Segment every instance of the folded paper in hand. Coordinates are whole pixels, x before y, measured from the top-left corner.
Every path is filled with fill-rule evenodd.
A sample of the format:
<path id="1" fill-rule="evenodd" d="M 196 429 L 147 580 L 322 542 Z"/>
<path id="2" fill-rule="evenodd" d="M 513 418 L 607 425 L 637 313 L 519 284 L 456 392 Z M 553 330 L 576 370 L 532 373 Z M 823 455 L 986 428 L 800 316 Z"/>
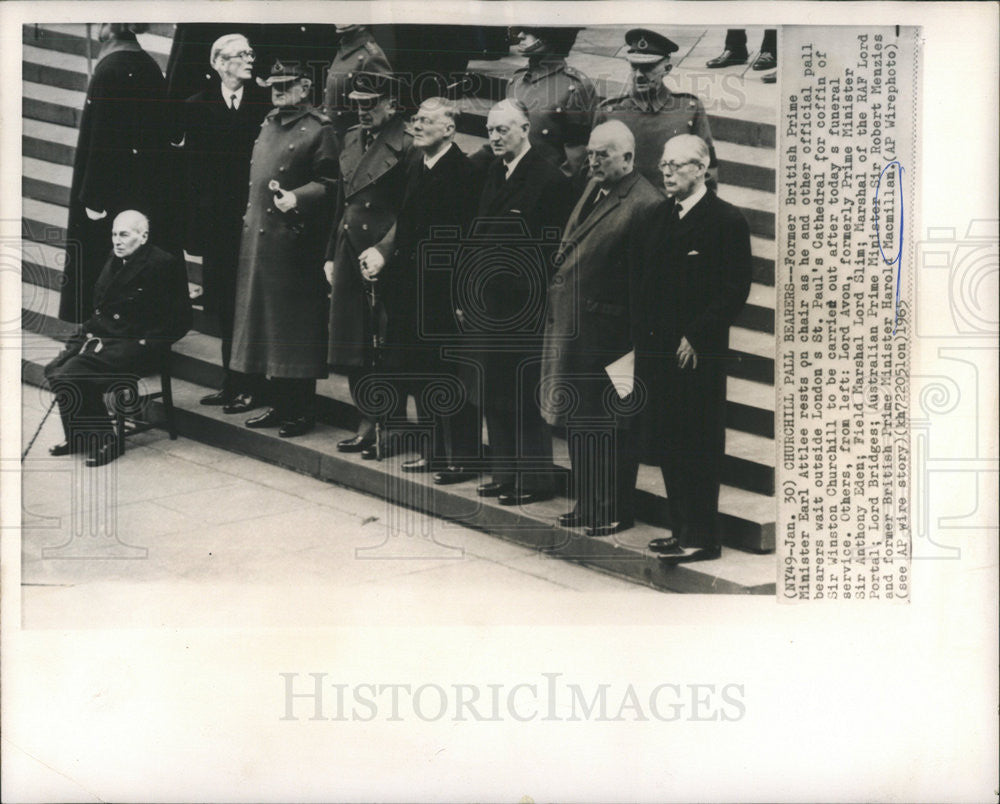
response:
<path id="1" fill-rule="evenodd" d="M 624 399 L 632 392 L 634 385 L 635 353 L 634 349 L 606 366 L 605 371 L 619 396 Z"/>

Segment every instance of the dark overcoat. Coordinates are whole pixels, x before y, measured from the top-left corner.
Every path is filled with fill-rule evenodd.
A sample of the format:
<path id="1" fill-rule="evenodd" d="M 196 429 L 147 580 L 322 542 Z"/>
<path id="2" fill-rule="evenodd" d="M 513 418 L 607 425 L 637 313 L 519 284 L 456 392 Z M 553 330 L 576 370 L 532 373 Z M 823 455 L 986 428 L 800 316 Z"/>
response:
<path id="1" fill-rule="evenodd" d="M 325 378 L 327 293 L 322 265 L 337 177 L 338 141 L 328 118 L 310 105 L 271 110 L 263 122 L 251 161 L 248 204 L 242 237 L 237 278 L 236 309 L 231 365 L 236 371 L 289 378 Z M 284 214 L 274 206 L 274 192 L 267 186 L 272 179 L 297 196 L 297 207 Z"/>
<path id="2" fill-rule="evenodd" d="M 227 106 L 218 83 L 190 97 L 184 103 L 180 139 L 185 166 L 186 216 L 184 247 L 189 254 L 208 256 L 211 268 L 206 268 L 203 278 L 205 310 L 214 310 L 218 302 L 220 289 L 232 285 L 233 277 L 218 277 L 214 272 L 220 270 L 235 271 L 247 205 L 250 159 L 263 119 L 272 107 L 268 93 L 251 82 L 244 84 L 241 103 L 234 112 Z"/>
<path id="3" fill-rule="evenodd" d="M 326 74 L 324 98 L 324 110 L 331 119 L 339 136 L 343 138 L 349 128 L 357 124 L 357 113 L 351 106 L 348 95 L 352 89 L 357 72 L 391 73 L 392 69 L 384 52 L 368 29 L 362 26 L 342 36 Z"/>
<path id="4" fill-rule="evenodd" d="M 455 311 L 456 304 L 452 290 L 456 260 L 463 239 L 474 216 L 479 190 L 472 164 L 458 146 L 453 143 L 431 170 L 425 168 L 422 155 L 418 152 L 408 161 L 405 192 L 392 241 L 379 247 L 388 261 L 379 279 L 384 294 L 387 319 L 386 343 L 389 356 L 388 365 L 417 370 L 434 368 L 434 356 L 442 345 L 455 345 L 459 329 Z M 447 269 L 441 266 L 441 259 L 449 262 Z"/>
<path id="5" fill-rule="evenodd" d="M 93 309 L 93 289 L 111 245 L 111 229 L 114 218 L 121 210 L 136 209 L 151 219 L 151 234 L 162 244 L 172 239 L 161 225 L 165 177 L 162 172 L 168 146 L 168 131 L 164 121 L 164 80 L 157 63 L 136 44 L 133 37 L 132 48 L 112 51 L 98 61 L 88 87 L 74 159 L 67 232 L 67 259 L 60 301 L 59 318 L 79 323 Z M 91 221 L 86 214 L 86 208 L 107 213 L 101 220 Z"/>
<path id="6" fill-rule="evenodd" d="M 679 221 L 671 222 L 674 201 L 667 200 L 655 211 L 639 258 L 635 261 L 631 277 L 633 306 L 632 332 L 636 350 L 636 376 L 648 387 L 648 402 L 642 421 L 647 443 L 656 449 L 645 457 L 658 463 L 656 451 L 669 448 L 673 428 L 682 427 L 690 433 L 704 434 L 702 449 L 712 451 L 720 462 L 725 423 L 725 383 L 729 328 L 747 300 L 752 276 L 749 225 L 739 210 L 710 191 Z M 697 353 L 697 368 L 677 369 L 676 352 L 684 336 Z"/>
<path id="7" fill-rule="evenodd" d="M 581 207 L 599 185 L 591 181 L 570 216 L 557 255 L 558 271 L 549 285 L 542 372 L 542 388 L 553 390 L 564 382 L 572 385 L 577 402 L 572 411 L 572 416 L 592 418 L 607 417 L 610 412 L 604 394 L 610 386 L 604 368 L 631 350 L 629 287 L 629 273 L 633 251 L 649 235 L 649 220 L 652 213 L 662 202 L 662 197 L 637 171 L 622 178 L 593 208 L 584 220 L 580 222 Z M 560 394 L 542 393 L 543 413 L 550 424 L 563 425 L 571 411 L 558 403 Z"/>
<path id="8" fill-rule="evenodd" d="M 366 294 L 368 284 L 361 275 L 358 258 L 363 251 L 390 238 L 382 247 L 387 248 L 402 204 L 406 183 L 406 162 L 411 150 L 411 137 L 405 132 L 403 118 L 397 115 L 385 124 L 368 149 L 364 151 L 362 129 L 358 126 L 348 130 L 340 157 L 340 182 L 336 221 L 328 243 L 326 259 L 334 261 L 329 316 L 329 364 L 336 369 L 368 366 L 370 359 L 370 316 Z"/>
<path id="9" fill-rule="evenodd" d="M 55 368 L 75 356 L 89 336 L 101 338 L 101 350 L 89 349 L 87 354 L 93 369 L 103 369 L 108 373 L 145 374 L 155 368 L 160 350 L 184 336 L 190 328 L 192 320 L 185 267 L 181 260 L 151 244 L 144 244 L 125 262 L 112 256 L 107 258 L 94 288 L 94 308 L 64 350 L 50 366 Z"/>
<path id="10" fill-rule="evenodd" d="M 657 92 L 650 95 L 628 94 L 615 98 L 610 98 L 600 103 L 594 116 L 594 126 L 610 120 L 619 120 L 631 130 L 635 138 L 635 167 L 654 187 L 663 192 L 662 175 L 658 167 L 666 141 L 680 134 L 695 134 L 705 141 L 710 151 L 709 187 L 714 182 L 717 162 L 709 123 L 702 101 L 690 93 L 674 93 L 662 85 Z"/>

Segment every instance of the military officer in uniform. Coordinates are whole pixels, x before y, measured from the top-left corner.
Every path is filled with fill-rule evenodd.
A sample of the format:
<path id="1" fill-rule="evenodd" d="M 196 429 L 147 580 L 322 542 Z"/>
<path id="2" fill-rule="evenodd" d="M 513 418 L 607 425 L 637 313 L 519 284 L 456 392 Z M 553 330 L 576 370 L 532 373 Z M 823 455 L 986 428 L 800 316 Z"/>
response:
<path id="1" fill-rule="evenodd" d="M 278 427 L 280 437 L 300 436 L 314 427 L 315 379 L 326 377 L 326 287 L 321 267 L 337 180 L 338 142 L 329 119 L 308 102 L 311 84 L 301 67 L 275 62 L 268 80 L 275 108 L 266 116 L 250 160 L 247 209 L 244 221 L 236 283 L 236 313 L 231 364 L 236 371 L 270 377 L 271 408 L 245 422 L 249 428 Z"/>
<path id="2" fill-rule="evenodd" d="M 686 93 L 674 93 L 665 86 L 664 79 L 671 69 L 670 55 L 678 50 L 678 45 L 666 37 L 647 29 L 636 28 L 626 32 L 627 57 L 632 69 L 632 83 L 627 93 L 619 97 L 607 99 L 599 105 L 595 118 L 595 125 L 614 119 L 620 120 L 630 128 L 636 139 L 635 167 L 654 187 L 662 188 L 662 178 L 658 167 L 664 143 L 678 134 L 695 134 L 708 144 L 710 155 L 708 186 L 713 189 L 717 178 L 717 163 L 709 125 L 703 104 L 696 96 Z"/>
<path id="3" fill-rule="evenodd" d="M 529 112 L 531 146 L 570 176 L 578 176 L 584 164 L 586 147 L 596 103 L 596 91 L 591 81 L 586 75 L 567 64 L 566 58 L 574 43 L 579 29 L 570 27 L 520 27 L 511 30 L 516 39 L 518 52 L 528 58 L 527 66 L 516 71 L 508 84 L 507 98 L 521 100 Z"/>
<path id="4" fill-rule="evenodd" d="M 327 248 L 324 270 L 330 284 L 329 339 L 328 362 L 333 369 L 348 376 L 352 396 L 362 415 L 356 436 L 337 443 L 340 452 L 360 452 L 365 458 L 374 458 L 374 422 L 362 413 L 367 406 L 358 395 L 359 386 L 373 368 L 371 293 L 378 293 L 377 271 L 369 272 L 368 259 L 375 261 L 388 251 L 397 217 L 402 205 L 407 176 L 406 163 L 412 147 L 412 139 L 406 131 L 399 99 L 401 83 L 390 74 L 363 72 L 354 76 L 354 87 L 349 97 L 357 106 L 359 123 L 346 132 L 340 157 L 340 187 L 334 226 Z M 390 416 L 402 415 L 398 407 Z M 405 412 L 405 396 L 400 403 Z"/>
<path id="5" fill-rule="evenodd" d="M 325 87 L 324 110 L 333 121 L 338 137 L 342 140 L 349 127 L 358 124 L 357 111 L 351 107 L 348 95 L 352 90 L 355 76 L 362 72 L 391 74 L 392 70 L 385 54 L 367 27 L 356 25 L 336 25 L 336 31 L 340 38 L 337 52 L 328 69 Z"/>

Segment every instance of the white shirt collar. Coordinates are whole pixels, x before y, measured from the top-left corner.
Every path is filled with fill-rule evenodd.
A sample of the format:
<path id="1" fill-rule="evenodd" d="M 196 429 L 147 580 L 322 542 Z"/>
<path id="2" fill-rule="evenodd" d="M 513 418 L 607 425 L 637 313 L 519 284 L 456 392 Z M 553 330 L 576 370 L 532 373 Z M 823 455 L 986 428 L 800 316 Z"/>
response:
<path id="1" fill-rule="evenodd" d="M 530 143 L 527 143 L 527 146 L 521 153 L 508 163 L 509 162 L 503 162 L 506 172 L 506 178 L 510 177 L 519 163 L 530 150 Z"/>
<path id="2" fill-rule="evenodd" d="M 692 194 L 682 201 L 677 202 L 679 207 L 678 214 L 678 218 L 681 219 L 697 204 L 706 193 L 707 189 L 703 182 Z"/>
<path id="3" fill-rule="evenodd" d="M 221 95 L 227 107 L 230 107 L 230 100 L 233 95 L 237 96 L 235 103 L 237 110 L 241 104 L 244 91 L 244 86 L 242 85 L 237 89 L 233 90 L 229 89 L 223 84 L 220 83 Z"/>
<path id="4" fill-rule="evenodd" d="M 423 158 L 423 164 L 428 170 L 432 169 L 451 148 L 455 144 L 451 142 L 433 157 L 429 157 L 425 154 Z"/>

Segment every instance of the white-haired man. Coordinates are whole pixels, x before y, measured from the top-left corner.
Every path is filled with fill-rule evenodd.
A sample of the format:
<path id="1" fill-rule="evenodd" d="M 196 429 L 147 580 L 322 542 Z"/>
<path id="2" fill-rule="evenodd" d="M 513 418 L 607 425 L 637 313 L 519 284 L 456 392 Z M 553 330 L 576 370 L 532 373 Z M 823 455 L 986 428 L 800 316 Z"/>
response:
<path id="1" fill-rule="evenodd" d="M 186 334 L 192 322 L 184 263 L 149 242 L 149 222 L 145 215 L 130 209 L 117 215 L 112 224 L 112 250 L 94 287 L 94 308 L 57 358 L 45 367 L 45 375 L 58 402 L 66 440 L 49 450 L 52 456 L 87 453 L 86 466 L 102 466 L 121 455 L 101 394 L 121 379 L 143 376 L 156 368 L 165 348 Z"/>
<path id="2" fill-rule="evenodd" d="M 251 154 L 263 120 L 271 106 L 269 97 L 251 78 L 256 54 L 243 34 L 231 33 L 218 37 L 209 50 L 210 63 L 220 80 L 185 101 L 182 115 L 183 131 L 181 140 L 187 176 L 187 216 L 184 246 L 188 253 L 202 256 L 203 302 L 207 313 L 217 313 L 220 329 L 223 376 L 221 390 L 203 397 L 200 404 L 222 406 L 227 413 L 245 412 L 256 406 L 261 392 L 259 378 L 230 369 L 235 312 L 236 278 L 244 215 L 247 210 L 248 182 Z"/>
<path id="3" fill-rule="evenodd" d="M 609 121 L 592 129 L 586 151 L 592 178 L 569 218 L 557 255 L 558 270 L 548 287 L 548 308 L 542 370 L 542 409 L 549 424 L 566 427 L 576 506 L 558 519 L 564 527 L 585 527 L 588 536 L 607 536 L 630 527 L 634 518 L 631 501 L 634 479 L 631 474 L 631 420 L 628 403 L 619 404 L 618 377 L 610 377 L 606 369 L 631 351 L 629 304 L 629 253 L 647 234 L 650 215 L 663 201 L 662 195 L 635 169 L 635 139 L 628 127 L 620 121 Z M 568 395 L 578 403 L 570 411 L 560 404 Z"/>
<path id="4" fill-rule="evenodd" d="M 668 199 L 654 214 L 642 247 L 633 263 L 633 338 L 636 349 L 636 375 L 649 393 L 644 416 L 643 443 L 652 449 L 646 460 L 661 466 L 669 501 L 672 537 L 654 539 L 648 547 L 672 562 L 712 559 L 721 554 L 717 520 L 721 469 L 725 448 L 726 374 L 729 327 L 745 303 L 751 285 L 751 255 L 749 227 L 741 212 L 704 186 L 711 153 L 705 141 L 695 135 L 678 135 L 665 142 L 659 167 Z"/>

